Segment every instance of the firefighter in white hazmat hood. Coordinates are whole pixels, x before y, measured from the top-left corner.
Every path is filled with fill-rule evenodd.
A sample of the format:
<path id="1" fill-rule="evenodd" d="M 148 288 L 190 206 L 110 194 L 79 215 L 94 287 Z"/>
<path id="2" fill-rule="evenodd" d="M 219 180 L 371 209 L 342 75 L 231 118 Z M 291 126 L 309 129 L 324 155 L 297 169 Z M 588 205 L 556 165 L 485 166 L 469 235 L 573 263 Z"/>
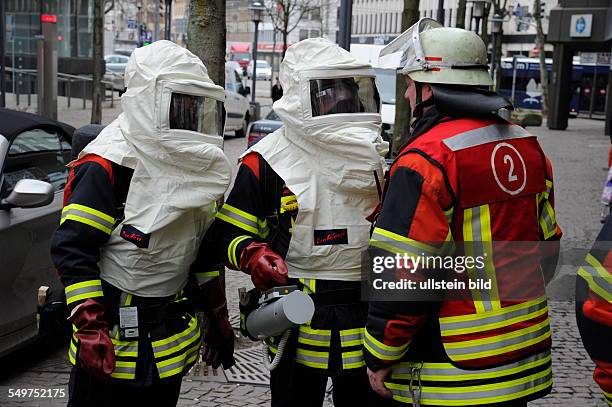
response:
<path id="1" fill-rule="evenodd" d="M 328 376 L 332 379 L 335 406 L 384 405 L 387 401 L 374 393 L 369 386 L 361 348 L 367 305 L 360 301 L 361 255 L 369 240 L 370 223 L 366 218 L 379 202 L 376 178 L 382 179 L 384 158 L 389 146 L 381 138 L 380 102 L 372 68 L 358 63 L 349 53 L 324 38 L 303 40 L 289 48 L 279 70 L 284 94 L 272 107 L 284 123 L 283 127 L 260 141 L 243 155 L 234 186 L 226 202 L 217 215 L 214 235 L 224 242 L 226 261 L 230 266 L 250 274 L 255 287 L 261 291 L 277 286 L 296 284 L 314 300 L 315 312 L 310 322 L 293 330 L 280 363 L 271 373 L 272 406 L 320 406 L 323 402 Z M 270 356 L 276 355 L 280 338 L 268 338 Z"/>
<path id="2" fill-rule="evenodd" d="M 202 341 L 200 324 L 185 293 L 188 281 L 197 281 L 196 290 L 214 329 L 209 329 L 204 339 L 205 359 L 212 365 L 228 367 L 233 363 L 233 332 L 228 320 L 225 297 L 205 235 L 214 218 L 217 200 L 222 197 L 229 184 L 231 172 L 229 163 L 222 150 L 222 129 L 217 126 L 225 91 L 211 81 L 202 62 L 190 52 L 168 41 L 159 41 L 149 46 L 135 50 L 128 63 L 125 74 L 127 91 L 122 98 L 123 113 L 100 133 L 71 164 L 60 225 L 53 238 L 51 255 L 65 287 L 73 330 L 68 357 L 73 365 L 69 388 L 69 406 L 138 405 L 173 406 L 177 403 L 182 377 L 197 359 Z"/>

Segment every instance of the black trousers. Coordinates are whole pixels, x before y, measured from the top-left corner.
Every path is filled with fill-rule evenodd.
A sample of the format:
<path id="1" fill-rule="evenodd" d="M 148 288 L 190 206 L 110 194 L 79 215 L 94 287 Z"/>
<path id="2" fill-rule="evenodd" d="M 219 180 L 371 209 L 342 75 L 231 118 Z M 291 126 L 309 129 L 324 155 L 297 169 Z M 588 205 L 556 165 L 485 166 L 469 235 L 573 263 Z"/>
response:
<path id="1" fill-rule="evenodd" d="M 69 382 L 69 396 L 68 407 L 127 407 L 144 406 L 167 407 L 175 407 L 178 401 L 182 379 L 180 376 L 172 379 L 154 380 L 151 385 L 146 387 L 134 385 L 129 385 L 127 379 L 125 384 L 118 380 L 114 380 L 110 383 L 103 383 L 78 366 L 73 366 Z"/>
<path id="2" fill-rule="evenodd" d="M 391 400 L 380 397 L 371 389 L 365 368 L 343 371 L 335 375 L 329 376 L 323 374 L 317 369 L 311 368 L 295 363 L 289 358 L 284 358 L 280 365 L 271 372 L 270 384 L 272 397 L 271 407 L 319 407 L 323 405 L 328 378 L 330 377 L 333 385 L 332 392 L 334 407 L 352 407 L 361 406 L 384 407 L 393 405 Z"/>

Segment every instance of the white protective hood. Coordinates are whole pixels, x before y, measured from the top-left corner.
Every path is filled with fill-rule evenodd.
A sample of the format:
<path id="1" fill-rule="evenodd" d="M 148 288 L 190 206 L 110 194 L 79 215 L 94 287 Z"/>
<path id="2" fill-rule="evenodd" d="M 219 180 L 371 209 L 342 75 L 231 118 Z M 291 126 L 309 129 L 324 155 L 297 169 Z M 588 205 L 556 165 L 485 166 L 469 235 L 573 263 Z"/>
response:
<path id="1" fill-rule="evenodd" d="M 121 99 L 123 113 L 100 133 L 79 155 L 95 154 L 134 170 L 125 206 L 125 217 L 115 228 L 108 243 L 102 248 L 99 264 L 101 278 L 126 292 L 141 296 L 156 297 L 173 295 L 183 287 L 203 236 L 213 220 L 216 209 L 216 201 L 222 197 L 230 183 L 231 171 L 229 162 L 222 150 L 223 140 L 219 134 L 204 134 L 193 131 L 169 129 L 169 111 L 172 92 L 205 97 L 224 102 L 224 89 L 214 84 L 208 76 L 206 68 L 199 58 L 187 50 L 169 41 L 158 41 L 148 46 L 136 49 L 130 58 L 125 73 L 126 92 Z M 138 247 L 121 235 L 124 227 L 134 228 L 148 236 L 148 247 Z"/>
<path id="2" fill-rule="evenodd" d="M 385 155 L 389 145 L 381 139 L 381 116 L 377 113 L 336 114 L 312 117 L 310 98 L 310 79 L 318 79 L 375 76 L 371 66 L 359 64 L 350 53 L 325 39 L 316 38 L 302 41 L 289 48 L 280 68 L 280 81 L 283 88 L 283 97 L 275 102 L 273 108 L 284 123 L 283 127 L 260 141 L 249 150 L 260 153 L 297 197 L 299 209 L 286 259 L 290 277 L 347 280 L 355 281 L 360 279 L 361 252 L 368 247 L 370 223 L 364 218 L 372 212 L 379 199 L 374 172 L 382 182 Z M 315 232 L 346 229 L 348 244 L 315 245 Z"/>
<path id="3" fill-rule="evenodd" d="M 130 58 L 125 71 L 125 83 L 127 90 L 121 99 L 123 113 L 101 132 L 99 136 L 82 151 L 79 157 L 92 153 L 134 170 L 126 204 L 125 222 L 148 234 L 165 226 L 181 215 L 181 211 L 192 208 L 199 208 L 217 200 L 222 196 L 229 185 L 231 174 L 230 165 L 222 150 L 223 140 L 219 135 L 205 135 L 197 132 L 168 129 L 168 110 L 172 91 L 205 96 L 223 102 L 225 97 L 223 88 L 214 84 L 208 75 L 206 68 L 199 58 L 185 49 L 169 41 L 159 41 L 147 46 L 136 49 Z"/>

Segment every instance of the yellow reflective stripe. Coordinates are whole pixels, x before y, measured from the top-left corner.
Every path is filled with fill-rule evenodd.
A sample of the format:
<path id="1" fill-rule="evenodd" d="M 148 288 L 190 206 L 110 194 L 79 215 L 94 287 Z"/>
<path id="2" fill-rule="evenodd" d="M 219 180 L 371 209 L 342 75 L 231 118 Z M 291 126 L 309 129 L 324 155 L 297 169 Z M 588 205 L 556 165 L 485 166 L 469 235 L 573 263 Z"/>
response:
<path id="1" fill-rule="evenodd" d="M 252 233 L 256 235 L 258 234 L 258 232 L 257 228 L 250 226 L 232 218 L 220 212 L 216 213 L 216 217 L 237 227 Z"/>
<path id="2" fill-rule="evenodd" d="M 301 325 L 299 328 L 298 337 L 298 342 L 310 345 L 317 346 L 329 347 L 331 339 L 331 330 L 323 330 L 313 329 L 305 325 Z"/>
<path id="3" fill-rule="evenodd" d="M 76 343 L 77 339 L 73 336 L 71 337 L 68 355 L 69 356 L 69 360 L 72 365 L 76 365 L 76 359 L 77 347 Z"/>
<path id="4" fill-rule="evenodd" d="M 350 369 L 359 368 L 365 366 L 365 361 L 363 357 L 363 350 L 356 350 L 358 351 L 342 352 L 342 361 L 343 369 Z"/>
<path id="5" fill-rule="evenodd" d="M 304 365 L 310 367 L 323 369 L 327 369 L 328 365 L 329 352 L 320 352 L 307 350 L 298 348 L 296 354 L 296 362 Z"/>
<path id="6" fill-rule="evenodd" d="M 69 285 L 65 287 L 66 299 L 67 304 L 69 304 L 85 299 L 100 297 L 102 297 L 104 294 L 102 290 L 102 283 L 100 279 L 96 279 L 92 280 L 89 280 Z"/>
<path id="7" fill-rule="evenodd" d="M 240 209 L 233 206 L 225 202 L 222 208 L 242 217 L 252 222 L 257 223 L 258 220 L 257 217 Z"/>
<path id="8" fill-rule="evenodd" d="M 425 381 L 456 381 L 475 380 L 494 379 L 512 375 L 525 371 L 550 363 L 552 359 L 550 350 L 542 353 L 534 355 L 508 365 L 492 368 L 474 371 L 463 370 L 456 367 L 449 363 L 438 363 L 426 362 L 421 366 L 417 365 L 413 362 L 401 362 L 393 368 L 392 374 L 392 378 L 397 379 L 410 379 L 412 369 L 415 367 L 421 367 L 421 379 Z"/>
<path id="9" fill-rule="evenodd" d="M 304 287 L 303 291 L 307 293 L 315 293 L 316 289 L 316 280 L 314 279 L 300 278 L 298 279 L 304 286 Z"/>
<path id="10" fill-rule="evenodd" d="M 281 199 L 281 203 L 286 203 L 294 201 L 297 202 L 297 198 L 296 195 L 289 195 L 287 196 L 282 196 Z"/>
<path id="11" fill-rule="evenodd" d="M 186 366 L 193 362 L 197 359 L 199 353 L 200 341 L 192 347 L 186 350 L 179 355 L 169 359 L 161 361 L 156 363 L 158 369 L 158 373 L 160 378 L 164 378 L 172 376 L 178 374 L 182 373 Z"/>
<path id="12" fill-rule="evenodd" d="M 63 212 L 69 211 L 70 209 L 74 209 L 85 212 L 89 214 L 93 215 L 107 222 L 114 224 L 115 222 L 115 218 L 100 211 L 80 204 L 73 203 L 65 206 L 62 211 Z"/>
<path id="13" fill-rule="evenodd" d="M 463 234 L 464 240 L 464 248 L 466 255 L 474 258 L 476 255 L 474 246 L 472 242 L 474 241 L 473 230 L 473 211 L 471 207 L 464 210 Z M 475 308 L 477 314 L 484 313 L 485 310 L 480 291 L 478 290 L 471 290 L 471 292 Z M 475 270 L 472 268 L 468 268 L 467 272 L 471 280 L 476 280 L 478 277 Z"/>
<path id="14" fill-rule="evenodd" d="M 134 379 L 136 371 L 136 361 L 115 361 L 115 370 L 111 374 L 112 378 L 127 379 Z"/>
<path id="15" fill-rule="evenodd" d="M 553 186 L 553 182 L 550 180 L 546 179 L 546 190 L 542 193 L 544 197 L 544 198 L 548 200 Z"/>
<path id="16" fill-rule="evenodd" d="M 578 275 L 582 277 L 587 282 L 589 289 L 608 302 L 612 302 L 612 292 L 609 292 L 606 288 L 602 287 L 599 281 L 595 281 L 601 279 L 593 276 L 584 269 L 584 267 L 580 267 L 578 271 Z M 612 277 L 605 277 L 608 281 L 608 285 L 612 279 Z"/>
<path id="17" fill-rule="evenodd" d="M 556 220 L 555 213 L 553 208 L 549 201 L 546 201 L 543 206 L 543 210 L 541 214 L 540 213 L 539 223 L 544 235 L 544 239 L 548 239 L 556 234 L 557 225 Z"/>
<path id="18" fill-rule="evenodd" d="M 528 340 L 515 344 L 502 347 L 496 349 L 478 352 L 462 355 L 453 355 L 452 358 L 453 361 L 458 361 L 469 360 L 494 356 L 525 348 L 533 345 L 543 341 L 551 337 L 551 333 L 550 329 L 543 334 L 535 338 Z"/>
<path id="19" fill-rule="evenodd" d="M 202 285 L 220 276 L 220 274 L 219 270 L 214 270 L 212 271 L 204 272 L 200 272 L 194 273 L 194 275 L 197 281 L 198 285 Z"/>
<path id="20" fill-rule="evenodd" d="M 85 224 L 95 228 L 105 233 L 110 235 L 112 233 L 112 229 L 105 226 L 95 221 L 77 215 L 71 214 L 67 214 L 61 218 L 60 225 L 64 223 L 67 220 L 71 220 Z"/>
<path id="21" fill-rule="evenodd" d="M 355 329 L 341 330 L 340 332 L 341 346 L 344 347 L 359 345 L 363 345 L 363 336 L 366 328 L 353 328 Z"/>
<path id="22" fill-rule="evenodd" d="M 467 347 L 477 346 L 487 344 L 492 344 L 500 341 L 519 337 L 529 333 L 535 332 L 549 325 L 548 318 L 540 323 L 524 328 L 518 330 L 505 333 L 485 338 L 464 341 L 456 342 L 444 343 L 445 349 L 459 349 Z"/>
<path id="23" fill-rule="evenodd" d="M 247 239 L 251 238 L 251 236 L 248 236 L 242 235 L 233 239 L 230 243 L 228 247 L 228 260 L 234 267 L 238 269 L 240 267 L 236 254 L 236 250 L 238 246 L 238 244 L 242 242 Z"/>
<path id="24" fill-rule="evenodd" d="M 397 360 L 402 358 L 407 351 L 410 341 L 403 345 L 399 346 L 391 346 L 383 343 L 379 341 L 369 333 L 367 329 L 365 331 L 364 346 L 370 353 L 379 359 L 384 360 Z"/>
<path id="25" fill-rule="evenodd" d="M 407 245 L 414 249 L 424 250 L 425 254 L 430 253 L 436 254 L 441 252 L 442 248 L 438 248 L 409 238 L 395 233 L 378 227 L 374 227 L 373 236 L 377 235 L 377 234 L 385 237 L 393 241 L 402 243 L 402 247 Z M 450 240 L 448 234 L 447 235 L 446 241 Z M 417 256 L 422 254 L 417 252 Z M 377 239 L 371 239 L 373 240 L 380 241 Z"/>
<path id="26" fill-rule="evenodd" d="M 518 399 L 538 392 L 552 386 L 552 367 L 542 372 L 522 378 L 497 384 L 476 386 L 448 387 L 435 387 L 423 386 L 421 389 L 421 396 L 420 401 L 422 405 L 453 406 L 478 405 L 488 405 L 492 403 L 499 403 Z M 391 390 L 393 394 L 393 399 L 407 403 L 412 403 L 412 398 L 407 385 L 385 382 L 385 386 Z M 490 394 L 503 393 L 507 393 L 495 396 L 472 396 L 469 394 L 477 392 L 482 393 L 490 392 Z M 517 390 L 511 388 L 513 387 L 524 387 L 531 382 L 535 384 L 523 390 Z"/>
<path id="27" fill-rule="evenodd" d="M 480 207 L 480 222 L 482 242 L 484 249 L 485 247 L 484 253 L 482 253 L 485 260 L 485 272 L 491 283 L 491 289 L 489 290 L 491 297 L 491 306 L 493 310 L 501 309 L 501 303 L 499 299 L 499 293 L 495 267 L 493 259 L 493 250 L 492 243 L 493 239 L 492 235 L 490 209 L 488 204 Z"/>
<path id="28" fill-rule="evenodd" d="M 155 349 L 179 340 L 180 339 L 188 335 L 192 332 L 199 326 L 197 318 L 191 318 L 186 329 L 167 338 L 151 342 L 155 354 Z M 163 356 L 162 354 L 158 356 Z"/>
<path id="29" fill-rule="evenodd" d="M 598 272 L 599 276 L 609 281 L 612 277 L 612 273 L 609 272 L 590 252 L 586 257 L 586 261 Z"/>
<path id="30" fill-rule="evenodd" d="M 474 314 L 462 315 L 443 317 L 440 318 L 441 323 L 467 322 L 472 321 L 477 321 L 489 318 L 493 316 L 501 316 L 513 312 L 522 310 L 538 305 L 546 301 L 546 297 L 540 297 L 540 298 L 501 308 L 501 309 L 489 312 L 485 315 L 479 314 Z M 476 323 L 475 325 L 481 326 Z"/>
<path id="31" fill-rule="evenodd" d="M 264 219 L 263 221 L 259 220 L 258 221 L 258 235 L 262 238 L 267 238 L 269 234 L 269 230 L 267 222 L 268 221 Z"/>
<path id="32" fill-rule="evenodd" d="M 450 224 L 452 221 L 454 213 L 454 207 L 452 207 L 444 211 L 444 214 L 447 221 Z"/>

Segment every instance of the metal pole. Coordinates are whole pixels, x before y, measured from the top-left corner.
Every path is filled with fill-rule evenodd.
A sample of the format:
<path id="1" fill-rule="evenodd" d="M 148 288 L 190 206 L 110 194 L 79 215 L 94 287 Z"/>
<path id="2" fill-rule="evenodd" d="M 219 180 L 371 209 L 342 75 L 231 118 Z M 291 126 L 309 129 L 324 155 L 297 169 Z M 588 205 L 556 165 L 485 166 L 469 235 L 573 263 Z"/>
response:
<path id="1" fill-rule="evenodd" d="M 492 39 L 492 43 L 491 64 L 491 70 L 490 74 L 492 79 L 496 78 L 495 77 L 496 61 L 496 48 L 497 34 L 493 32 Z M 495 89 L 495 85 L 494 83 L 494 88 L 492 89 Z"/>
<path id="2" fill-rule="evenodd" d="M 172 0 L 165 0 L 165 19 L 164 38 L 167 40 L 171 40 L 171 35 L 172 7 Z"/>
<path id="3" fill-rule="evenodd" d="M 258 33 L 258 29 L 259 21 L 254 19 L 255 29 L 254 35 L 253 52 L 253 61 L 252 82 L 252 86 L 251 103 L 254 104 L 255 102 L 257 76 L 256 78 L 257 58 Z"/>
<path id="4" fill-rule="evenodd" d="M 511 101 L 514 106 L 515 103 L 515 91 L 516 85 L 517 65 L 517 59 L 518 59 L 516 55 L 514 55 L 513 58 L 513 75 L 512 84 L 511 97 Z"/>
<path id="5" fill-rule="evenodd" d="M 4 1 L 0 0 L 0 64 L 0 107 L 6 107 L 5 82 L 5 31 L 6 33 L 5 24 L 5 20 Z M 13 64 L 13 69 L 15 68 Z"/>
<path id="6" fill-rule="evenodd" d="M 352 21 L 352 0 L 341 0 L 340 11 L 339 31 L 338 36 L 338 45 L 350 52 L 351 37 Z"/>
<path id="7" fill-rule="evenodd" d="M 596 54 L 594 69 L 593 82 L 593 84 L 591 88 L 590 103 L 589 112 L 589 119 L 592 119 L 592 116 L 594 108 L 595 96 L 597 85 L 597 69 L 598 65 L 597 56 Z"/>
<path id="8" fill-rule="evenodd" d="M 159 32 L 160 26 L 159 22 L 160 4 L 160 0 L 156 0 L 155 3 L 154 27 L 154 34 L 153 41 L 155 41 L 159 40 Z"/>
<path id="9" fill-rule="evenodd" d="M 37 114 L 41 115 L 43 114 L 44 96 L 44 88 L 45 90 L 44 81 L 44 42 L 42 34 L 41 36 L 36 36 L 37 42 Z"/>
<path id="10" fill-rule="evenodd" d="M 445 22 L 445 15 L 444 4 L 444 0 L 438 0 L 437 17 L 437 19 L 443 26 Z"/>

